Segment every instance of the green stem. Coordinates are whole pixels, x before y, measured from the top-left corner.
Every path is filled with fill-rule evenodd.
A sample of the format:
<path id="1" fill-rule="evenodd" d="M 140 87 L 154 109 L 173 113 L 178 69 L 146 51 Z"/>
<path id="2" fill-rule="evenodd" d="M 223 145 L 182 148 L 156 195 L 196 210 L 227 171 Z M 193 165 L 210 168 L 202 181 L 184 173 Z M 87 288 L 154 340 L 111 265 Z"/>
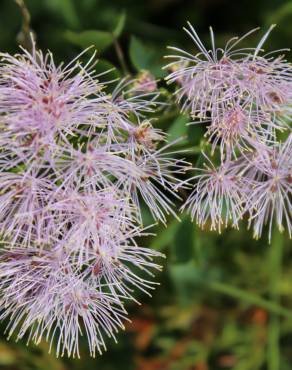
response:
<path id="1" fill-rule="evenodd" d="M 281 266 L 283 250 L 283 235 L 275 227 L 272 242 L 269 252 L 269 257 L 270 287 L 270 301 L 278 305 L 280 304 L 279 286 L 281 275 Z M 279 318 L 276 314 L 271 314 L 269 320 L 268 333 L 267 354 L 268 370 L 280 370 L 280 350 L 279 346 L 280 332 L 280 325 Z"/>
<path id="2" fill-rule="evenodd" d="M 23 46 L 29 50 L 32 48 L 33 36 L 33 34 L 31 30 L 31 16 L 29 11 L 26 5 L 24 0 L 14 0 L 15 2 L 18 6 L 20 10 L 22 18 L 22 25 L 21 30 L 18 36 L 18 40 L 22 46 Z"/>
<path id="3" fill-rule="evenodd" d="M 224 294 L 239 300 L 243 302 L 261 307 L 265 309 L 271 313 L 285 317 L 292 320 L 292 311 L 283 307 L 277 303 L 262 298 L 255 294 L 250 293 L 240 289 L 221 282 L 213 281 L 202 281 L 202 283 L 206 285 L 206 287 L 219 293 Z"/>
<path id="4" fill-rule="evenodd" d="M 114 37 L 114 46 L 116 53 L 118 59 L 123 72 L 126 76 L 130 74 L 129 70 L 128 70 L 124 55 L 123 51 L 120 44 L 118 40 Z"/>

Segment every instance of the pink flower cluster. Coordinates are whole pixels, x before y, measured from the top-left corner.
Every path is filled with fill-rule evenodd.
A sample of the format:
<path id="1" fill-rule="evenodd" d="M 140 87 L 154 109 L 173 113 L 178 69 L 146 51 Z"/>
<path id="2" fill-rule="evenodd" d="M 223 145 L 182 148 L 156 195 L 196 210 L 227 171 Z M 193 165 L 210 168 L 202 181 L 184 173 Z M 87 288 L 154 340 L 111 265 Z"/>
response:
<path id="1" fill-rule="evenodd" d="M 284 56 L 274 52 L 264 53 L 263 46 L 274 26 L 262 37 L 256 48 L 237 48 L 238 44 L 256 30 L 252 30 L 241 38 L 235 37 L 228 41 L 224 49 L 216 48 L 212 29 L 210 29 L 211 39 L 211 50 L 206 49 L 193 27 L 189 23 L 189 29 L 184 29 L 192 39 L 199 51 L 195 55 L 180 49 L 172 47 L 176 54 L 167 56 L 175 60 L 166 66 L 171 71 L 167 78 L 168 83 L 176 83 L 178 87 L 175 94 L 183 110 L 190 114 L 195 123 L 207 123 L 206 135 L 213 161 L 203 152 L 204 168 L 196 169 L 200 172 L 190 180 L 196 180 L 191 195 L 182 208 L 189 208 L 192 217 L 202 227 L 209 224 L 212 229 L 216 229 L 220 232 L 222 227 L 230 224 L 238 229 L 239 220 L 246 216 L 256 238 L 261 237 L 264 225 L 268 224 L 270 240 L 274 221 L 281 231 L 286 227 L 291 238 L 292 232 L 292 137 L 291 129 L 292 113 L 292 65 L 284 59 Z"/>
<path id="2" fill-rule="evenodd" d="M 153 260 L 162 254 L 136 244 L 136 237 L 147 235 L 142 224 L 141 201 L 147 205 L 155 219 L 165 223 L 167 214 L 174 212 L 170 195 L 177 196 L 175 191 L 178 181 L 174 175 L 185 171 L 186 163 L 176 159 L 168 151 L 168 145 L 157 148 L 165 139 L 163 132 L 154 128 L 145 115 L 155 110 L 158 96 L 154 81 L 144 76 L 142 80 L 122 80 L 110 95 L 94 73 L 94 55 L 85 66 L 79 61 L 81 55 L 65 66 L 56 64 L 51 53 L 44 54 L 34 48 L 31 54 L 25 50 L 19 55 L 0 54 L 0 112 L 1 116 L 0 155 L 0 230 L 2 241 L 0 256 L 0 291 L 1 319 L 8 319 L 7 336 L 15 334 L 17 339 L 24 337 L 37 344 L 43 339 L 49 341 L 51 347 L 55 345 L 57 355 L 80 356 L 79 344 L 81 335 L 86 335 L 91 356 L 106 349 L 105 336 L 115 338 L 118 330 L 123 329 L 127 314 L 123 304 L 134 299 L 134 292 L 136 288 L 148 294 L 155 286 L 152 271 L 161 269 Z"/>

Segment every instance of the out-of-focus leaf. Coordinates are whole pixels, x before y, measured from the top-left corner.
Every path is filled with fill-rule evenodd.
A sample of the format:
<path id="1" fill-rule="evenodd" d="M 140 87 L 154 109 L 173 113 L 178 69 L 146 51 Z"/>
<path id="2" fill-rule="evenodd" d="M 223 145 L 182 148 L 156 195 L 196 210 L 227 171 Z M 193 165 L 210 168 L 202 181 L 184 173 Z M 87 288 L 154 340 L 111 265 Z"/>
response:
<path id="1" fill-rule="evenodd" d="M 161 250 L 171 244 L 171 243 L 174 239 L 176 233 L 179 227 L 180 223 L 179 221 L 175 219 L 174 221 L 167 226 L 167 228 L 164 227 L 163 229 L 161 228 L 154 239 L 150 247 L 157 250 Z"/>
<path id="2" fill-rule="evenodd" d="M 187 126 L 187 130 L 188 142 L 195 146 L 199 145 L 202 138 L 204 134 L 204 129 L 202 125 L 203 124 L 192 124 Z"/>
<path id="3" fill-rule="evenodd" d="M 82 2 L 80 2 L 82 6 L 82 9 L 87 10 L 93 9 L 91 8 L 95 5 L 96 1 L 97 0 L 82 0 Z"/>
<path id="4" fill-rule="evenodd" d="M 105 82 L 115 80 L 120 78 L 122 76 L 121 75 L 118 69 L 112 64 L 106 60 L 104 59 L 99 59 L 97 64 L 95 68 L 97 74 L 101 74 L 98 78 L 100 81 Z M 108 73 L 103 73 L 106 71 L 108 71 Z M 111 87 L 111 85 L 108 86 Z"/>
<path id="5" fill-rule="evenodd" d="M 36 356 L 31 359 L 31 361 L 34 366 L 33 368 L 41 370 L 66 370 L 66 368 L 62 361 L 51 353 L 49 353 L 49 347 L 47 343 L 45 342 L 41 342 L 38 348 L 42 350 L 42 355 L 40 356 Z"/>
<path id="6" fill-rule="evenodd" d="M 2 342 L 0 342 L 0 366 L 6 366 L 13 365 L 17 363 L 16 355 L 14 351 L 6 344 Z"/>
<path id="7" fill-rule="evenodd" d="M 119 37 L 124 27 L 125 23 L 126 17 L 125 13 L 122 13 L 118 20 L 116 27 L 113 32 L 104 31 L 100 30 L 87 30 L 80 32 L 76 32 L 68 30 L 64 33 L 64 38 L 68 41 L 75 45 L 85 48 L 94 45 L 100 53 L 107 48 L 114 42 L 115 38 Z"/>
<path id="8" fill-rule="evenodd" d="M 209 275 L 206 275 L 206 271 L 196 268 L 192 262 L 175 264 L 170 267 L 170 270 L 173 282 L 176 287 L 178 293 L 183 303 L 191 300 L 194 295 L 195 289 L 198 286 L 210 289 L 215 291 L 218 293 L 229 296 L 243 302 L 245 304 L 258 306 L 278 315 L 291 319 L 292 318 L 292 314 L 291 310 L 284 307 L 277 303 L 265 299 L 258 295 L 236 287 L 230 284 L 214 280 Z"/>
<path id="9" fill-rule="evenodd" d="M 106 31 L 90 30 L 79 32 L 74 32 L 69 30 L 64 33 L 64 38 L 68 41 L 75 45 L 85 48 L 93 45 L 100 52 L 104 51 L 107 48 L 113 43 L 114 39 L 113 35 L 109 32 Z"/>
<path id="10" fill-rule="evenodd" d="M 124 12 L 119 16 L 118 21 L 116 27 L 113 32 L 113 36 L 114 34 L 115 38 L 118 38 L 120 36 L 124 28 L 126 20 L 126 13 Z"/>
<path id="11" fill-rule="evenodd" d="M 129 47 L 130 58 L 133 65 L 137 70 L 147 70 L 151 72 L 155 77 L 159 78 L 165 76 L 165 72 L 162 69 L 162 61 L 161 54 L 156 52 L 156 50 L 152 49 L 150 46 L 146 45 L 140 40 L 132 35 L 130 42 L 130 49 Z"/>
<path id="12" fill-rule="evenodd" d="M 68 26 L 74 28 L 78 27 L 80 23 L 76 10 L 74 6 L 73 0 L 47 0 L 46 3 L 47 7 L 53 11 L 55 13 L 62 16 Z"/>
<path id="13" fill-rule="evenodd" d="M 142 203 L 141 206 L 141 213 L 143 222 L 142 222 L 144 226 L 152 226 L 153 224 L 153 216 L 151 214 L 150 210 L 146 205 Z M 152 232 L 154 231 L 151 229 L 149 229 L 150 234 Z"/>
<path id="14" fill-rule="evenodd" d="M 269 22 L 271 22 L 282 25 L 280 26 L 282 27 L 283 26 L 282 22 L 284 21 L 292 18 L 292 1 L 291 3 L 290 1 L 286 3 L 282 5 L 282 6 L 272 13 L 272 15 L 268 18 Z M 290 30 L 292 33 L 291 29 L 290 27 Z"/>
<path id="15" fill-rule="evenodd" d="M 187 142 L 187 127 L 186 125 L 189 120 L 186 116 L 182 115 L 179 115 L 174 121 L 170 127 L 168 131 L 168 138 L 169 142 L 171 142 L 180 138 L 184 138 L 178 142 L 177 145 L 181 146 L 186 144 Z"/>
<path id="16" fill-rule="evenodd" d="M 269 45 L 273 45 L 273 49 L 286 47 L 291 45 L 292 29 L 291 25 L 292 23 L 292 2 L 288 1 L 281 6 L 275 11 L 273 11 L 269 17 L 265 20 L 268 28 L 271 24 L 277 24 L 278 26 L 271 34 L 269 37 Z"/>
<path id="17" fill-rule="evenodd" d="M 207 287 L 219 293 L 230 296 L 243 302 L 246 304 L 256 305 L 260 307 L 264 308 L 273 313 L 292 319 L 292 314 L 291 310 L 284 307 L 279 304 L 263 298 L 256 294 L 238 288 L 230 284 L 225 283 L 218 281 L 205 280 L 201 282 L 206 284 Z"/>
<path id="18" fill-rule="evenodd" d="M 194 226 L 189 217 L 186 217 L 179 226 L 179 227 L 175 235 L 173 249 L 175 261 L 182 263 L 186 262 L 192 259 L 193 255 L 194 247 Z"/>
<path id="19" fill-rule="evenodd" d="M 176 294 L 181 304 L 186 304 L 190 303 L 193 299 L 196 292 L 196 290 L 199 286 L 198 281 L 201 281 L 205 272 L 199 269 L 194 265 L 193 261 L 190 261 L 186 263 L 179 263 L 171 264 L 169 268 L 170 274 L 171 279 L 176 291 Z"/>
<path id="20" fill-rule="evenodd" d="M 132 37 L 130 43 L 130 57 L 133 64 L 137 70 L 141 69 L 145 69 L 149 66 L 150 62 L 153 57 L 153 53 L 148 49 L 145 46 L 139 39 L 133 36 Z"/>

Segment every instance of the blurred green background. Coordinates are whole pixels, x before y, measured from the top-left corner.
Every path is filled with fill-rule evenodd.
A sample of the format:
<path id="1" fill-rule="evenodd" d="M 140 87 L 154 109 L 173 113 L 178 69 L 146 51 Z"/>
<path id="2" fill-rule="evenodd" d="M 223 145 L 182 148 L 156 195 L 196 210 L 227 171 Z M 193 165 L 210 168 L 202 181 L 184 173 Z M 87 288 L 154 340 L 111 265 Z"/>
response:
<path id="1" fill-rule="evenodd" d="M 126 331 L 119 334 L 119 344 L 108 342 L 108 351 L 101 358 L 89 359 L 86 349 L 86 342 L 82 343 L 82 360 L 55 359 L 54 355 L 47 355 L 48 344 L 43 343 L 38 347 L 26 347 L 25 343 L 7 342 L 1 326 L 0 351 L 0 369 L 83 370 L 218 370 L 223 369 L 246 370 L 292 370 L 292 248 L 287 236 L 276 232 L 270 246 L 264 236 L 259 242 L 252 239 L 251 232 L 247 232 L 244 220 L 240 232 L 228 228 L 221 235 L 205 230 L 200 230 L 183 214 L 182 223 L 170 218 L 168 228 L 156 226 L 157 236 L 140 242 L 164 252 L 168 258 L 164 262 L 164 271 L 156 277 L 161 283 L 151 299 L 141 295 L 142 306 L 133 305 L 129 307 L 132 323 L 127 325 Z M 109 75 L 114 78 L 128 74 L 135 76 L 140 70 L 148 70 L 157 78 L 162 78 L 166 74 L 160 69 L 164 64 L 163 55 L 167 54 L 166 45 L 174 45 L 193 50 L 193 45 L 182 29 L 187 20 L 193 24 L 205 42 L 209 45 L 208 26 L 212 25 L 216 33 L 218 46 L 222 46 L 227 39 L 234 35 L 242 34 L 257 26 L 262 26 L 260 33 L 247 40 L 252 46 L 271 23 L 278 23 L 266 46 L 273 49 L 290 47 L 292 35 L 292 1 L 278 0 L 232 0 L 147 0 L 26 0 L 26 8 L 19 9 L 14 0 L 0 0 L 0 51 L 16 52 L 19 44 L 28 45 L 27 31 L 30 26 L 35 34 L 38 47 L 51 50 L 58 61 L 68 61 L 86 47 L 93 44 L 97 48 L 99 61 L 96 68 L 98 72 L 115 66 L 116 70 Z M 180 144 L 183 149 L 192 148 L 186 158 L 196 164 L 204 131 L 200 126 L 186 128 L 187 118 L 181 115 L 174 104 L 164 110 L 157 122 L 157 126 L 166 130 L 172 139 L 185 135 L 186 139 Z M 170 102 L 170 91 L 162 80 L 159 85 L 163 95 Z M 146 222 L 150 216 L 145 212 Z"/>

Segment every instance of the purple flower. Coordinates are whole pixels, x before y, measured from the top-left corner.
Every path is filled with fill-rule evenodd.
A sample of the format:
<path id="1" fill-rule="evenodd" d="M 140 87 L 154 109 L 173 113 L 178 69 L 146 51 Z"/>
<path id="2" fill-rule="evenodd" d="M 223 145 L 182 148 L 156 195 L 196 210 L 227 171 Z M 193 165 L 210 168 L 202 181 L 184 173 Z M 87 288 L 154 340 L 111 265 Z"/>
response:
<path id="1" fill-rule="evenodd" d="M 222 226 L 227 227 L 230 223 L 232 227 L 238 228 L 238 222 L 242 217 L 244 209 L 244 205 L 246 200 L 246 184 L 239 171 L 236 164 L 231 162 L 222 163 L 219 167 L 215 167 L 211 160 L 204 154 L 206 161 L 204 164 L 204 169 L 198 168 L 199 174 L 187 181 L 196 180 L 191 194 L 183 206 L 183 209 L 188 208 L 193 220 L 194 218 L 199 226 L 204 227 L 210 221 L 210 229 L 221 231 Z"/>
<path id="2" fill-rule="evenodd" d="M 28 333 L 28 342 L 32 341 L 38 345 L 43 338 L 50 342 L 50 347 L 56 341 L 56 355 L 80 356 L 79 347 L 79 337 L 85 332 L 87 337 L 90 354 L 94 357 L 97 350 L 100 354 L 106 347 L 103 335 L 114 338 L 118 328 L 124 328 L 123 322 L 126 318 L 126 312 L 121 304 L 120 297 L 103 292 L 101 288 L 96 288 L 83 278 L 81 274 L 77 275 L 65 255 L 54 250 L 48 251 L 40 251 L 36 249 L 15 249 L 11 251 L 4 251 L 1 255 L 0 261 L 1 271 L 0 275 L 2 319 L 9 315 L 10 319 L 7 329 L 9 337 L 17 330 L 17 339 L 21 339 L 24 335 Z"/>
<path id="3" fill-rule="evenodd" d="M 130 174 L 125 183 L 127 191 L 130 195 L 139 212 L 139 194 L 149 208 L 151 213 L 156 220 L 166 223 L 166 215 L 171 215 L 176 216 L 176 213 L 173 208 L 173 202 L 170 196 L 180 199 L 179 195 L 177 193 L 177 188 L 180 187 L 180 181 L 176 176 L 184 173 L 190 168 L 190 164 L 181 159 L 175 159 L 175 152 L 168 152 L 169 144 L 153 152 L 136 152 L 131 160 L 135 163 L 140 172 Z M 138 215 L 142 218 L 138 211 Z"/>
<path id="4" fill-rule="evenodd" d="M 118 192 L 114 188 L 110 191 L 100 191 L 88 193 L 82 193 L 73 188 L 68 188 L 64 193 L 56 192 L 56 201 L 51 202 L 48 206 L 49 211 L 51 211 L 55 218 L 55 225 L 54 235 L 56 240 L 60 240 L 59 245 L 69 253 L 76 255 L 80 267 L 91 252 L 99 253 L 103 250 L 109 249 L 114 237 L 119 238 L 120 235 L 127 235 L 128 230 L 135 228 L 133 215 L 133 211 L 127 200 L 120 197 Z"/>
<path id="5" fill-rule="evenodd" d="M 280 231 L 284 230 L 285 223 L 289 234 L 290 238 L 292 234 L 292 205 L 291 201 L 292 197 L 292 160 L 291 156 L 292 150 L 292 136 L 291 134 L 285 142 L 271 148 L 267 147 L 265 150 L 261 149 L 246 168 L 246 176 L 250 177 L 252 182 L 252 187 L 247 204 L 247 209 L 250 213 L 250 225 L 253 225 L 254 235 L 258 239 L 262 234 L 263 226 L 268 223 L 269 231 L 269 240 L 271 240 L 273 222 L 275 221 Z"/>
<path id="6" fill-rule="evenodd" d="M 287 106 L 291 104 L 292 96 L 291 90 L 292 76 L 291 64 L 286 61 L 283 55 L 276 57 L 271 56 L 272 52 L 262 56 L 259 55 L 261 50 L 258 45 L 253 54 L 247 55 L 240 65 L 242 73 L 242 77 L 239 82 L 239 90 L 243 95 L 243 100 L 275 114 L 280 111 L 287 111 Z"/>
<path id="7" fill-rule="evenodd" d="M 249 218 L 249 226 L 253 226 L 255 238 L 261 237 L 265 223 L 269 228 L 269 240 L 271 240 L 272 226 L 275 221 L 281 231 L 286 227 L 291 238 L 291 121 L 292 85 L 292 65 L 281 56 L 274 57 L 273 53 L 264 53 L 263 46 L 274 26 L 273 24 L 260 40 L 256 48 L 245 48 L 237 49 L 238 44 L 256 30 L 249 32 L 240 38 L 235 37 L 228 41 L 224 49 L 216 48 L 213 31 L 210 27 L 211 43 L 211 50 L 205 47 L 193 27 L 189 24 L 189 29 L 184 29 L 192 39 L 199 51 L 195 56 L 183 50 L 171 47 L 177 54 L 168 56 L 175 60 L 167 66 L 171 71 L 167 79 L 168 83 L 177 83 L 175 95 L 183 111 L 188 111 L 194 122 L 207 122 L 208 126 L 205 135 L 210 144 L 201 142 L 203 147 L 210 148 L 211 153 L 218 162 L 218 166 L 213 165 L 210 159 L 203 153 L 208 162 L 203 169 L 197 169 L 200 173 L 182 184 L 188 184 L 192 179 L 196 180 L 193 190 L 182 209 L 188 208 L 192 217 L 202 227 L 210 221 L 210 227 L 220 232 L 222 225 L 226 226 L 230 223 L 233 227 L 238 227 L 240 219 L 247 214 Z M 283 135 L 285 130 L 290 135 L 284 144 L 279 144 L 279 132 Z"/>
<path id="8" fill-rule="evenodd" d="M 151 296 L 149 291 L 153 290 L 158 283 L 152 281 L 154 275 L 152 270 L 161 271 L 161 266 L 155 263 L 154 259 L 158 257 L 165 257 L 160 253 L 147 248 L 138 246 L 134 238 L 149 235 L 138 228 L 130 231 L 122 235 L 113 235 L 107 240 L 107 244 L 103 243 L 97 251 L 91 250 L 87 260 L 84 264 L 87 268 L 86 273 L 95 284 L 99 284 L 105 281 L 110 291 L 114 295 L 120 295 L 137 302 L 133 294 L 136 288 Z"/>
<path id="9" fill-rule="evenodd" d="M 3 130 L 1 139 L 3 143 L 8 141 L 12 148 L 18 152 L 19 148 L 29 156 L 35 155 L 42 150 L 47 150 L 50 145 L 60 140 L 66 140 L 68 135 L 73 135 L 80 125 L 92 125 L 93 121 L 97 120 L 99 104 L 104 98 L 101 92 L 102 87 L 94 77 L 91 61 L 84 67 L 75 59 L 65 67 L 55 65 L 52 54 L 48 53 L 44 55 L 41 51 L 36 51 L 35 46 L 31 55 L 25 49 L 22 54 L 11 56 L 7 54 L 1 54 L 1 62 L 0 69 L 1 79 L 0 83 L 1 101 L 0 111 L 2 115 L 2 124 Z"/>
<path id="10" fill-rule="evenodd" d="M 39 177 L 32 173 L 20 173 L 0 172 L 0 187 L 1 191 L 0 200 L 0 232 L 4 238 L 10 240 L 11 246 L 15 243 L 21 242 L 24 247 L 32 244 L 36 241 L 39 242 L 44 239 L 46 239 L 45 235 L 49 232 L 50 228 L 47 218 L 46 206 L 49 197 L 51 196 L 54 189 L 54 184 L 44 177 Z"/>
<path id="11" fill-rule="evenodd" d="M 180 49 L 171 47 L 178 54 L 167 56 L 175 60 L 166 67 L 168 68 L 175 66 L 174 71 L 167 76 L 168 83 L 178 83 L 178 88 L 175 94 L 183 110 L 189 112 L 194 121 L 211 122 L 209 129 L 211 133 L 210 141 L 218 134 L 218 140 L 222 140 L 222 145 L 229 146 L 238 141 L 238 135 L 244 140 L 253 140 L 255 135 L 264 136 L 267 140 L 276 139 L 276 130 L 282 130 L 288 127 L 286 121 L 291 111 L 290 107 L 292 100 L 292 71 L 291 64 L 281 57 L 273 57 L 271 53 L 261 55 L 263 45 L 274 26 L 270 28 L 262 38 L 256 48 L 236 49 L 237 44 L 256 30 L 250 31 L 239 39 L 235 37 L 228 41 L 224 49 L 215 48 L 214 32 L 210 29 L 212 49 L 206 49 L 193 27 L 189 23 L 189 29 L 185 29 L 200 51 L 194 55 Z"/>
<path id="12" fill-rule="evenodd" d="M 130 158 L 133 158 L 141 153 L 146 152 L 155 152 L 160 142 L 166 141 L 166 134 L 161 130 L 153 127 L 150 121 L 144 120 L 138 125 L 129 129 L 129 135 L 127 145 L 128 143 L 128 150 Z"/>
<path id="13" fill-rule="evenodd" d="M 159 147 L 165 136 L 162 131 L 153 127 L 147 117 L 148 113 L 153 113 L 157 105 L 156 83 L 146 75 L 137 80 L 123 79 L 111 94 L 107 94 L 94 73 L 94 55 L 85 66 L 75 59 L 66 66 L 56 66 L 51 53 L 44 54 L 34 48 L 32 54 L 25 51 L 20 55 L 1 54 L 0 75 L 1 150 L 0 161 L 0 231 L 5 243 L 5 249 L 0 252 L 0 289 L 1 319 L 9 318 L 8 335 L 16 334 L 16 340 L 28 334 L 28 340 L 38 344 L 43 339 L 56 344 L 56 355 L 80 356 L 79 343 L 81 335 L 86 335 L 90 354 L 100 353 L 106 349 L 105 336 L 114 338 L 128 316 L 123 305 L 130 300 L 137 302 L 134 293 L 138 289 L 148 294 L 158 285 L 153 280 L 153 271 L 162 269 L 154 260 L 163 254 L 137 244 L 136 238 L 148 235 L 142 225 L 140 203 L 142 198 L 150 208 L 155 219 L 166 222 L 165 212 L 175 214 L 171 201 L 164 191 L 174 195 L 179 182 L 173 175 L 185 172 L 187 166 L 186 162 L 174 158 L 176 153 L 164 153 L 169 146 Z"/>
<path id="14" fill-rule="evenodd" d="M 135 173 L 140 170 L 128 159 L 121 150 L 120 145 L 108 144 L 103 143 L 101 138 L 97 138 L 81 148 L 75 148 L 67 145 L 56 149 L 54 161 L 54 169 L 57 179 L 62 181 L 63 186 L 75 186 L 81 182 L 89 190 L 102 189 L 114 186 L 118 187 L 118 184 L 123 184 L 130 173 Z"/>
<path id="15" fill-rule="evenodd" d="M 157 107 L 161 105 L 157 100 L 159 94 L 155 91 L 151 91 L 137 90 L 135 86 L 136 80 L 126 79 L 122 79 L 115 88 L 111 95 L 107 95 L 105 103 L 102 106 L 104 110 L 103 122 L 106 122 L 106 129 L 108 138 L 108 142 L 118 143 L 124 141 L 124 136 L 128 134 L 135 126 L 145 119 L 146 115 L 155 111 Z"/>
<path id="16" fill-rule="evenodd" d="M 53 311 L 46 320 L 49 324 L 46 336 L 52 340 L 56 335 L 56 354 L 62 356 L 66 353 L 70 357 L 80 356 L 79 347 L 79 338 L 86 333 L 90 355 L 95 357 L 96 353 L 102 354 L 106 349 L 106 344 L 103 337 L 105 336 L 112 338 L 116 341 L 116 334 L 120 329 L 124 329 L 124 323 L 127 314 L 118 296 L 112 296 L 111 294 L 100 291 L 86 281 L 74 276 L 66 276 L 65 282 L 66 287 L 62 293 L 56 292 L 54 299 L 55 306 Z M 79 325 L 83 323 L 83 328 Z"/>
<path id="17" fill-rule="evenodd" d="M 157 84 L 154 77 L 149 71 L 145 70 L 143 70 L 138 74 L 137 78 L 134 82 L 134 88 L 136 91 L 147 92 L 155 92 L 157 89 Z"/>

